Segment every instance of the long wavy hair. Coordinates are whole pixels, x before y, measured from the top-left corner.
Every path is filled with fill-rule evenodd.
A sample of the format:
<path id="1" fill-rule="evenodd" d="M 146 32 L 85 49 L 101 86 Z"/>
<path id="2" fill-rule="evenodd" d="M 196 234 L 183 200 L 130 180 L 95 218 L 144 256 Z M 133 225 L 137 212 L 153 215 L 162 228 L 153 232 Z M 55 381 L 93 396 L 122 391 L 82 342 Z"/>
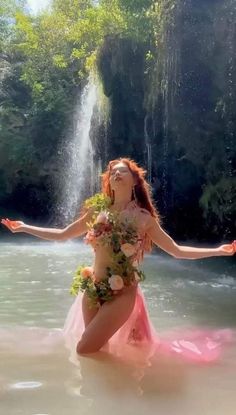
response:
<path id="1" fill-rule="evenodd" d="M 140 207 L 146 209 L 161 224 L 161 216 L 154 205 L 152 198 L 151 186 L 148 183 L 145 178 L 146 174 L 146 170 L 141 167 L 133 160 L 129 158 L 121 158 L 110 161 L 108 164 L 106 171 L 101 175 L 102 179 L 102 192 L 110 197 L 114 204 L 114 193 L 111 188 L 110 181 L 111 171 L 115 164 L 122 162 L 126 164 L 131 172 L 134 178 L 136 183 L 132 192 L 132 197 Z M 150 252 L 152 248 L 152 242 L 146 233 L 145 238 L 144 251 Z"/>

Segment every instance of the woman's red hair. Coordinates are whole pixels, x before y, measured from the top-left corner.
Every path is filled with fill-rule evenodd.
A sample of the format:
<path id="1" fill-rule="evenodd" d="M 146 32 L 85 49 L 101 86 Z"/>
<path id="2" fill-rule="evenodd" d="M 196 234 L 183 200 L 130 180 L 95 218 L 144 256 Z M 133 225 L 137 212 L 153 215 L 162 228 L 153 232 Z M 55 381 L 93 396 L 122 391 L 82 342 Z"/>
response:
<path id="1" fill-rule="evenodd" d="M 136 198 L 135 199 L 137 203 L 140 207 L 145 209 L 150 212 L 151 215 L 156 218 L 159 223 L 161 222 L 160 215 L 153 203 L 152 198 L 151 191 L 151 187 L 145 179 L 146 171 L 142 167 L 138 166 L 134 160 L 127 158 L 119 158 L 121 159 L 116 159 L 109 162 L 107 169 L 102 175 L 102 192 L 110 197 L 114 202 L 114 198 L 110 183 L 110 179 L 111 171 L 114 166 L 120 162 L 122 162 L 126 164 L 131 172 L 136 182 L 134 190 L 135 192 L 135 198 L 132 191 L 132 199 Z M 145 251 L 150 251 L 152 247 L 152 243 L 147 234 L 145 237 Z"/>

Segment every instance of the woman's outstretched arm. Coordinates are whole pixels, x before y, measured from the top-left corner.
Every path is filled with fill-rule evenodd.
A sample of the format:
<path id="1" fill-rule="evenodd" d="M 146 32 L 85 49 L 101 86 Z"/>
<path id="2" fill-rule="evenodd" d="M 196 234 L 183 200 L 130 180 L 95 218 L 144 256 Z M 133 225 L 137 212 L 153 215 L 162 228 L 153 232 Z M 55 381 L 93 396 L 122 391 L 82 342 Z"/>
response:
<path id="1" fill-rule="evenodd" d="M 93 213 L 90 209 L 82 216 L 77 220 L 66 227 L 62 229 L 37 227 L 25 224 L 24 222 L 18 221 L 10 221 L 7 219 L 2 219 L 1 222 L 3 224 L 13 233 L 17 233 L 21 232 L 25 233 L 44 239 L 48 240 L 61 241 L 78 237 L 85 233 L 88 229 L 87 224 L 91 219 Z"/>
<path id="2" fill-rule="evenodd" d="M 147 224 L 146 231 L 149 236 L 156 245 L 174 257 L 178 259 L 198 259 L 211 257 L 218 256 L 231 256 L 235 253 L 234 244 L 228 244 L 222 245 L 216 248 L 201 248 L 186 246 L 178 245 L 161 227 L 155 218 L 150 215 L 149 220 Z"/>

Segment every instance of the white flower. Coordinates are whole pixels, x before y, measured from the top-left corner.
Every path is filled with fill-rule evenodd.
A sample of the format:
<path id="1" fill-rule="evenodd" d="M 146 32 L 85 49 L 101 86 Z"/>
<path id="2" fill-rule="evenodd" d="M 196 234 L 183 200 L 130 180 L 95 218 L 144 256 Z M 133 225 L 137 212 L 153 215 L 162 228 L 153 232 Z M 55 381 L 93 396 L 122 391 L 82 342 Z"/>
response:
<path id="1" fill-rule="evenodd" d="M 109 283 L 112 290 L 120 290 L 124 287 L 124 283 L 122 277 L 118 275 L 112 275 L 108 280 Z"/>
<path id="2" fill-rule="evenodd" d="M 136 250 L 134 246 L 128 243 L 126 243 L 121 245 L 121 250 L 125 255 L 125 256 L 129 257 L 133 255 L 134 255 L 134 254 Z"/>
<path id="3" fill-rule="evenodd" d="M 96 222 L 99 223 L 106 224 L 108 220 L 108 214 L 105 212 L 100 212 L 98 216 L 97 217 Z"/>

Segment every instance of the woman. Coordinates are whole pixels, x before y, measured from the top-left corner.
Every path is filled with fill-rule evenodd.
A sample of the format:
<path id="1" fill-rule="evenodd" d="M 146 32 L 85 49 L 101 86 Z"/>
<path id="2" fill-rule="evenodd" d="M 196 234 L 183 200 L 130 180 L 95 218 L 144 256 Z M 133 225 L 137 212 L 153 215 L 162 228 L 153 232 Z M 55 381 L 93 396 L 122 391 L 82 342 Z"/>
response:
<path id="1" fill-rule="evenodd" d="M 72 288 L 77 297 L 69 312 L 64 329 L 64 334 L 70 346 L 74 345 L 78 354 L 84 355 L 103 350 L 117 351 L 118 355 L 124 353 L 124 346 L 131 344 L 148 346 L 150 351 L 163 350 L 170 352 L 174 352 L 191 360 L 210 361 L 218 357 L 219 347 L 228 337 L 229 331 L 193 331 L 185 334 L 185 341 L 177 341 L 178 339 L 160 340 L 149 319 L 143 295 L 139 287 L 139 282 L 145 277 L 138 267 L 145 251 L 150 251 L 152 242 L 174 257 L 184 259 L 197 259 L 215 256 L 232 256 L 235 252 L 235 243 L 222 245 L 216 248 L 197 248 L 179 245 L 160 227 L 160 217 L 152 203 L 150 193 L 149 186 L 145 180 L 145 171 L 132 160 L 125 158 L 121 158 L 110 162 L 106 171 L 102 176 L 102 194 L 88 200 L 79 219 L 63 229 L 49 229 L 30 226 L 18 221 L 14 222 L 7 219 L 0 221 L 12 232 L 24 232 L 48 240 L 66 240 L 86 234 L 85 241 L 93 246 L 95 254 L 93 267 L 83 267 L 78 269 Z M 207 347 L 211 339 L 211 347 Z"/>

